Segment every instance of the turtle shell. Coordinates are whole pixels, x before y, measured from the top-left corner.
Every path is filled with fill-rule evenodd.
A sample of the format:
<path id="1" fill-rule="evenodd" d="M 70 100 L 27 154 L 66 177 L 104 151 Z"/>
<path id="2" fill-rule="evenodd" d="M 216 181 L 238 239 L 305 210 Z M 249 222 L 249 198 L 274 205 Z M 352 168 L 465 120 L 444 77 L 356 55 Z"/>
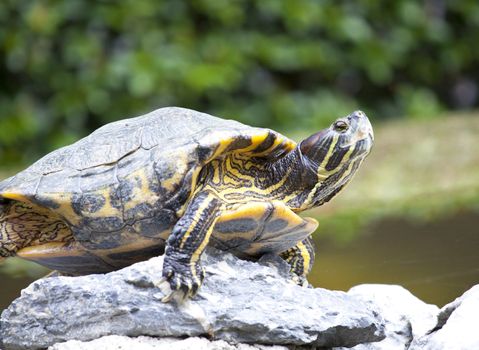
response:
<path id="1" fill-rule="evenodd" d="M 278 157 L 294 148 L 296 143 L 276 132 L 268 129 L 251 127 L 232 120 L 226 120 L 183 108 L 170 107 L 156 110 L 145 115 L 108 124 L 75 143 L 57 150 L 47 155 L 22 172 L 0 183 L 0 197 L 29 203 L 47 209 L 64 220 L 72 231 L 74 239 L 88 250 L 108 250 L 131 244 L 147 246 L 166 239 L 175 223 L 182 214 L 195 188 L 199 174 L 203 166 L 212 160 L 232 152 L 240 152 L 256 157 L 272 158 Z"/>

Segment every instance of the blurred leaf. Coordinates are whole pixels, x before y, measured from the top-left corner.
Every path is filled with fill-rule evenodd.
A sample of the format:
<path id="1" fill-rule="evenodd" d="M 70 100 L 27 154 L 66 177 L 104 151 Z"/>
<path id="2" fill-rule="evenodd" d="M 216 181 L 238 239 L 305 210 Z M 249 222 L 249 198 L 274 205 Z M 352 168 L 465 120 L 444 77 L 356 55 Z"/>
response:
<path id="1" fill-rule="evenodd" d="M 404 86 L 400 88 L 398 96 L 401 100 L 407 115 L 409 118 L 420 119 L 436 117 L 439 115 L 442 110 L 441 106 L 435 95 L 430 90 L 422 88 L 415 88 L 408 86 Z"/>
<path id="2" fill-rule="evenodd" d="M 445 108 L 478 108 L 479 52 L 479 2 L 470 0 L 456 2 L 400 0 L 390 4 L 372 1 L 349 2 L 294 0 L 196 0 L 189 2 L 155 0 L 113 2 L 105 1 L 88 3 L 72 0 L 5 0 L 0 3 L 0 20 L 3 24 L 0 33 L 0 139 L 2 164 L 27 163 L 60 145 L 85 135 L 106 122 L 140 114 L 159 107 L 174 104 L 237 119 L 250 124 L 288 131 L 321 127 L 356 108 L 365 109 L 374 119 L 408 115 L 413 118 L 433 116 Z"/>

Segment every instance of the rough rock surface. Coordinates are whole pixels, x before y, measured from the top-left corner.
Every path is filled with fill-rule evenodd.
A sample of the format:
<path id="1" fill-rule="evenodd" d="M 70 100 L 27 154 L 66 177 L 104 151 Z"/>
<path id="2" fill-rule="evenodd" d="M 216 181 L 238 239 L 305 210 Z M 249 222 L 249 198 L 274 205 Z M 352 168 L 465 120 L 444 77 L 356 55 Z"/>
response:
<path id="1" fill-rule="evenodd" d="M 194 299 L 183 304 L 172 303 L 164 304 L 160 300 L 164 295 L 155 285 L 161 275 L 162 257 L 154 258 L 108 274 L 91 275 L 82 277 L 52 277 L 33 282 L 2 314 L 0 321 L 0 334 L 5 349 L 37 349 L 73 339 L 87 341 L 109 335 L 172 337 L 205 336 L 215 340 L 224 340 L 230 343 L 251 343 L 285 345 L 309 345 L 327 347 L 353 346 L 357 344 L 382 340 L 384 336 L 382 320 L 374 306 L 342 292 L 304 288 L 291 283 L 285 276 L 287 268 L 277 260 L 271 266 L 240 260 L 230 255 L 209 249 L 204 255 L 203 262 L 206 269 L 206 278 L 200 292 Z"/>
<path id="2" fill-rule="evenodd" d="M 454 301 L 442 308 L 438 316 L 436 325 L 432 330 L 425 335 L 415 339 L 411 345 L 410 350 L 466 350 L 479 349 L 479 285 L 476 285 Z"/>
<path id="3" fill-rule="evenodd" d="M 48 350 L 132 350 L 130 349 L 139 350 L 205 350 L 289 350 L 287 346 L 270 345 L 230 344 L 222 340 L 214 341 L 210 341 L 204 338 L 192 337 L 184 339 L 170 338 L 155 338 L 142 336 L 133 338 L 122 336 L 116 336 L 112 335 L 103 337 L 89 342 L 83 342 L 74 340 L 63 343 L 56 344 L 48 348 Z"/>
<path id="4" fill-rule="evenodd" d="M 474 287 L 459 298 L 444 307 L 440 312 L 436 306 L 425 304 L 402 287 L 391 285 L 361 285 L 352 288 L 348 293 L 359 298 L 368 303 L 376 305 L 384 318 L 386 338 L 379 342 L 359 344 L 350 349 L 357 350 L 393 350 L 397 349 L 420 350 L 464 350 L 479 349 L 479 335 L 477 331 L 479 303 L 479 285 Z M 204 338 L 193 337 L 182 340 L 174 338 L 164 338 L 158 339 L 146 337 L 131 338 L 122 336 L 108 336 L 89 342 L 70 341 L 53 346 L 50 350 L 107 350 L 136 349 L 141 350 L 160 349 L 183 350 L 189 349 L 248 350 L 258 349 L 265 350 L 294 350 L 295 346 L 276 346 L 241 344 L 230 344 L 223 341 L 210 341 Z M 347 349 L 337 347 L 332 350 L 343 350 Z"/>
<path id="5" fill-rule="evenodd" d="M 361 344 L 351 348 L 355 350 L 406 350 L 409 346 L 414 338 L 424 335 L 424 334 L 435 326 L 439 309 L 436 305 L 426 304 L 403 287 L 395 285 L 387 285 L 367 284 L 353 287 L 349 290 L 348 294 L 357 297 L 365 302 L 378 309 L 385 322 L 385 328 L 386 338 L 380 342 Z"/>

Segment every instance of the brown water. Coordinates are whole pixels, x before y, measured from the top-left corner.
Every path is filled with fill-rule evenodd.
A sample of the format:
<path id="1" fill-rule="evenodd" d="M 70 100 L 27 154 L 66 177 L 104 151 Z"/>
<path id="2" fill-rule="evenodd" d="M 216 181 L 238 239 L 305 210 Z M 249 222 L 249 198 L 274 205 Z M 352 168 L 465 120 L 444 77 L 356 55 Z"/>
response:
<path id="1" fill-rule="evenodd" d="M 377 283 L 400 284 L 428 303 L 433 303 L 441 306 L 453 300 L 472 286 L 479 283 L 479 213 L 462 213 L 455 216 L 420 224 L 397 219 L 388 219 L 371 226 L 359 235 L 357 239 L 347 244 L 339 244 L 330 239 L 323 239 L 319 232 L 317 236 L 317 247 L 318 255 L 314 269 L 309 279 L 313 285 L 331 289 L 346 290 L 355 285 L 363 283 Z M 0 269 L 1 290 L 0 295 L 0 310 L 5 308 L 35 277 L 26 277 L 14 278 L 5 273 L 5 269 Z"/>
<path id="2" fill-rule="evenodd" d="M 381 283 L 402 285 L 424 301 L 442 306 L 453 300 L 475 284 L 479 284 L 479 213 L 462 213 L 455 216 L 426 223 L 416 223 L 399 219 L 389 219 L 373 225 L 350 244 L 340 246 L 329 240 L 317 240 L 318 257 L 309 280 L 313 285 L 331 289 L 346 290 L 355 285 L 365 283 Z"/>

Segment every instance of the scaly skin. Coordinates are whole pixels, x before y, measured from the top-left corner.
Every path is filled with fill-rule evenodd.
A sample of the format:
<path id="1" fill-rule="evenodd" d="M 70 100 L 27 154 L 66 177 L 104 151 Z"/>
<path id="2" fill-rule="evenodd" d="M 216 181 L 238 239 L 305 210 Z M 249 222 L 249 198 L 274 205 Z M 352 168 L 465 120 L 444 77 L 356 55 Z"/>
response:
<path id="1" fill-rule="evenodd" d="M 279 214 L 278 219 L 288 225 L 297 219 L 294 213 L 321 205 L 333 198 L 350 180 L 370 150 L 373 141 L 372 128 L 364 113 L 359 111 L 338 120 L 329 128 L 312 135 L 283 157 L 271 163 L 243 157 L 232 154 L 222 160 L 215 160 L 207 167 L 196 195 L 188 207 L 185 214 L 176 225 L 168 240 L 163 273 L 164 282 L 168 283 L 173 291 L 162 300 L 169 301 L 179 292 L 182 298 L 195 295 L 203 279 L 202 269 L 199 263 L 199 259 L 212 234 L 215 223 L 222 211 L 233 208 L 239 204 L 254 201 L 270 203 L 274 207 L 274 201 L 280 201 L 286 205 L 291 213 L 287 215 Z M 297 233 L 298 239 L 282 252 L 276 252 L 291 265 L 292 276 L 297 276 L 297 283 L 307 285 L 306 275 L 310 270 L 314 260 L 314 249 L 310 235 L 315 227 L 305 235 L 299 228 L 289 232 Z M 252 228 L 243 228 L 248 222 L 244 214 L 240 225 L 231 220 L 231 228 L 235 234 L 231 237 L 240 237 L 250 233 L 258 233 L 260 238 L 268 223 L 268 217 L 263 220 L 266 224 L 256 231 Z M 261 222 L 255 215 L 256 209 L 252 209 L 252 223 L 257 225 Z"/>
<path id="2" fill-rule="evenodd" d="M 207 244 L 218 216 L 221 205 L 219 200 L 214 196 L 207 192 L 201 192 L 195 196 L 184 214 L 177 223 L 168 239 L 165 254 L 163 269 L 163 277 L 169 284 L 172 291 L 178 292 L 183 294 L 182 298 L 195 295 L 202 283 L 204 278 L 204 271 L 199 263 L 199 259 Z M 167 302 L 174 296 L 174 292 L 162 299 Z"/>
<path id="3" fill-rule="evenodd" d="M 310 235 L 309 237 L 300 242 L 295 246 L 286 251 L 280 253 L 280 257 L 284 259 L 291 267 L 292 278 L 294 282 L 300 285 L 304 286 L 308 286 L 307 276 L 311 270 L 313 266 L 315 258 L 315 248 L 313 239 Z"/>
<path id="4" fill-rule="evenodd" d="M 331 127 L 310 136 L 298 144 L 271 130 L 251 127 L 180 108 L 166 108 L 138 117 L 106 125 L 89 136 L 70 146 L 51 153 L 17 175 L 0 183 L 0 258 L 16 255 L 37 262 L 65 273 L 80 274 L 110 271 L 159 254 L 166 248 L 163 276 L 165 282 L 173 291 L 163 299 L 169 302 L 174 296 L 189 297 L 196 293 L 205 275 L 199 263 L 201 255 L 207 244 L 212 244 L 243 258 L 255 260 L 263 254 L 277 254 L 290 263 L 293 276 L 302 284 L 315 256 L 308 239 L 317 226 L 315 219 L 299 217 L 297 213 L 329 201 L 348 183 L 371 148 L 373 139 L 371 126 L 365 115 L 359 111 L 338 120 Z M 185 127 L 177 131 L 179 123 Z"/>

